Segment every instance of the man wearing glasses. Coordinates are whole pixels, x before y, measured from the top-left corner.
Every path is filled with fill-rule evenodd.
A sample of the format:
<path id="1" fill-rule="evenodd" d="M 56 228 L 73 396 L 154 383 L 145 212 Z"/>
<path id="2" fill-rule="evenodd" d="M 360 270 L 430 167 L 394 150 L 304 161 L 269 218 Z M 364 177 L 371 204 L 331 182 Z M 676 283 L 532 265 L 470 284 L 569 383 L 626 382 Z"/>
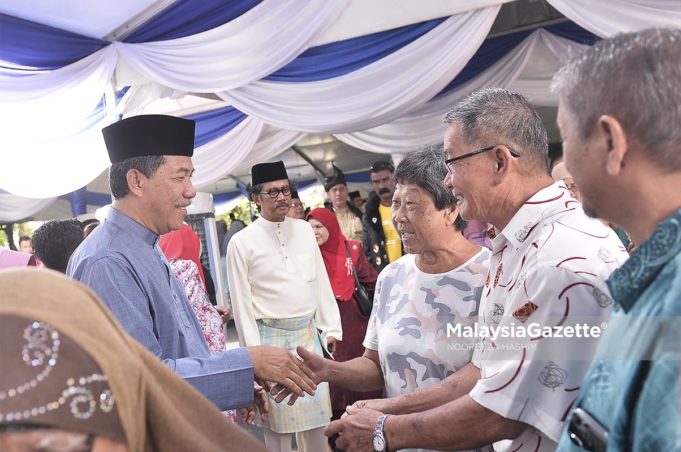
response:
<path id="1" fill-rule="evenodd" d="M 376 438 L 375 446 L 387 445 L 386 451 L 417 447 L 432 449 L 473 449 L 492 444 L 497 451 L 553 451 L 557 446 L 566 418 L 597 345 L 597 336 L 545 337 L 543 333 L 602 325 L 608 318 L 612 301 L 604 281 L 627 257 L 613 231 L 599 221 L 588 218 L 562 182 L 554 182 L 548 173 L 547 134 L 540 117 L 522 96 L 499 88 L 490 88 L 469 95 L 446 116 L 447 127 L 444 143 L 449 171 L 444 183 L 458 199 L 457 207 L 462 218 L 492 223 L 492 255 L 480 305 L 478 331 L 504 328 L 507 332 L 494 337 L 480 333 L 470 363 L 437 385 L 392 399 L 359 402 L 348 409 L 348 416 L 330 425 L 327 434 L 341 433 L 341 449 L 360 450 Z M 456 346 L 458 337 L 454 333 L 447 340 Z"/>
<path id="2" fill-rule="evenodd" d="M 258 164 L 252 168 L 252 185 L 250 189 L 252 199 L 259 207 L 261 217 L 233 237 L 228 246 L 227 253 L 229 285 L 237 331 L 241 346 L 270 345 L 294 351 L 298 344 L 321 355 L 323 346 L 331 348 L 336 340 L 342 340 L 340 316 L 324 263 L 311 226 L 305 221 L 287 217 L 291 204 L 291 187 L 283 161 Z M 328 383 L 318 385 L 315 396 L 298 399 L 294 406 L 288 406 L 286 402 L 278 403 L 270 396 L 269 420 L 263 427 L 265 442 L 270 451 L 289 451 L 291 446 L 291 434 L 295 432 L 299 450 L 313 452 L 326 450 L 326 439 L 322 430 L 330 422 L 331 414 Z"/>

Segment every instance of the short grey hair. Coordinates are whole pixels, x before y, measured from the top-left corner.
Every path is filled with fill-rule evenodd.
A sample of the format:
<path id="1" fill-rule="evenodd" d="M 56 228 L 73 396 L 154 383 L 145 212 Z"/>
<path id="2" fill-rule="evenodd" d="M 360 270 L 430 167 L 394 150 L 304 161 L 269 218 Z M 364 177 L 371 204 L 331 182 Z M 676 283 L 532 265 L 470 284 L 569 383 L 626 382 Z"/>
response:
<path id="1" fill-rule="evenodd" d="M 444 163 L 445 155 L 442 145 L 433 145 L 407 154 L 399 163 L 394 173 L 395 183 L 400 184 L 415 184 L 432 195 L 436 210 L 442 210 L 448 207 L 455 208 L 458 200 L 443 183 L 448 171 Z M 457 230 L 463 230 L 467 224 L 459 215 L 453 224 Z"/>
<path id="2" fill-rule="evenodd" d="M 448 124 L 456 123 L 461 125 L 463 141 L 468 145 L 489 146 L 500 144 L 507 146 L 521 154 L 521 163 L 527 167 L 540 168 L 548 174 L 549 170 L 548 147 L 548 135 L 541 118 L 526 98 L 521 95 L 502 88 L 488 88 L 473 93 L 457 104 L 446 116 L 444 122 Z"/>
<path id="3" fill-rule="evenodd" d="M 649 29 L 631 33 L 620 34 L 610 39 L 602 40 L 577 56 L 557 72 L 551 86 L 552 91 L 558 94 L 562 104 L 574 118 L 577 133 L 583 139 L 589 137 L 601 115 L 611 115 L 619 121 L 627 134 L 632 136 L 642 144 L 651 159 L 663 168 L 681 170 L 681 64 L 681 30 L 661 29 Z"/>
<path id="4" fill-rule="evenodd" d="M 150 156 L 142 156 L 129 158 L 112 164 L 109 170 L 109 182 L 112 195 L 114 199 L 120 199 L 126 196 L 130 191 L 127 180 L 127 173 L 131 170 L 137 170 L 142 173 L 145 177 L 149 178 L 155 174 L 159 167 L 165 163 L 165 156 L 161 155 L 152 155 Z"/>

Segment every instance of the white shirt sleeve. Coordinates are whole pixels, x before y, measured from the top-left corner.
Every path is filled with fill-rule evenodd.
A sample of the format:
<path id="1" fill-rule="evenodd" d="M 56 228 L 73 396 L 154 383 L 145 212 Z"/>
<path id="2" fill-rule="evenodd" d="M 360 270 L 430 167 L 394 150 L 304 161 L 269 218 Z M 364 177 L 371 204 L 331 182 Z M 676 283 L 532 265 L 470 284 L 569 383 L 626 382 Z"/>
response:
<path id="1" fill-rule="evenodd" d="M 248 262 L 241 244 L 236 235 L 229 241 L 227 252 L 227 261 L 228 281 L 235 324 L 239 338 L 239 342 L 241 346 L 252 346 L 261 345 L 259 333 L 253 309 L 253 304 L 251 288 L 248 276 Z"/>

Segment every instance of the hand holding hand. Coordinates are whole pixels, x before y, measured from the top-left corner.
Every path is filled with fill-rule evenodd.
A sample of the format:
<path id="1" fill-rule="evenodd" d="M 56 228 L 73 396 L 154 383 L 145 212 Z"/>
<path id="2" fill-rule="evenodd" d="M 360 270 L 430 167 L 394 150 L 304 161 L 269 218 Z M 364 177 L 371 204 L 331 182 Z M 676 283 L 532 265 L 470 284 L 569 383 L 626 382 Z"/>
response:
<path id="1" fill-rule="evenodd" d="M 301 397 L 306 393 L 314 396 L 316 385 L 313 380 L 314 376 L 313 372 L 299 359 L 286 350 L 281 348 L 266 346 L 255 346 L 247 348 L 252 360 L 255 376 L 260 380 L 278 383 L 294 394 Z"/>
<path id="2" fill-rule="evenodd" d="M 303 359 L 303 363 L 309 370 L 313 372 L 313 380 L 316 385 L 326 380 L 328 376 L 328 362 L 330 361 L 311 352 L 299 345 L 296 350 L 299 356 Z M 276 384 L 270 391 L 270 394 L 274 397 L 276 402 L 279 403 L 292 394 L 292 391 L 280 384 Z M 294 404 L 298 397 L 296 394 L 293 394 L 287 403 L 290 407 Z M 334 338 L 332 338 L 335 343 Z"/>
<path id="3" fill-rule="evenodd" d="M 347 452 L 373 451 L 373 432 L 378 418 L 382 413 L 374 410 L 366 409 L 360 409 L 351 406 L 347 408 L 346 413 L 340 420 L 334 421 L 326 428 L 324 433 L 328 437 L 338 434 L 339 436 L 336 442 L 336 447 Z"/>

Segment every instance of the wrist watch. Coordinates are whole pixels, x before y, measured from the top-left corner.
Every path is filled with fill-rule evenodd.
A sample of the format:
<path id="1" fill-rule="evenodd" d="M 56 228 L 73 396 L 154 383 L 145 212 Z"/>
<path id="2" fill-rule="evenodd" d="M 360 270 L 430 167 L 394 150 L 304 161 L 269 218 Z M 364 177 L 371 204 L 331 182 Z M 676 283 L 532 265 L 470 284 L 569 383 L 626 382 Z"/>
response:
<path id="1" fill-rule="evenodd" d="M 381 415 L 377 420 L 374 430 L 373 435 L 373 447 L 375 452 L 387 452 L 387 443 L 385 439 L 384 432 L 384 425 L 386 418 L 390 415 Z"/>

